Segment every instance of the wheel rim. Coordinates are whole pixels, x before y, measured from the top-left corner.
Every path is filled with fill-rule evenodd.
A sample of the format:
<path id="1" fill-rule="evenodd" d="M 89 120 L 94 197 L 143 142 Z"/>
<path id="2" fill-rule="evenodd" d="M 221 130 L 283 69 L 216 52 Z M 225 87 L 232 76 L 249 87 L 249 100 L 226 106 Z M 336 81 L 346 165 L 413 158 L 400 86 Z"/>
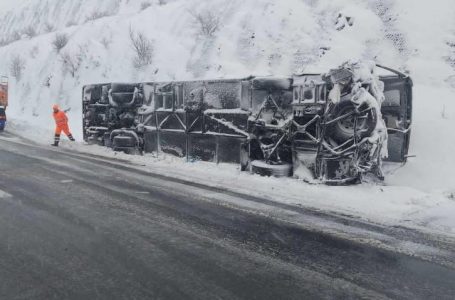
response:
<path id="1" fill-rule="evenodd" d="M 355 117 L 353 113 L 352 115 L 340 120 L 336 123 L 336 125 L 339 129 L 341 131 L 350 136 L 354 136 L 355 129 L 354 131 L 354 129 Z M 357 132 L 362 132 L 367 130 L 368 129 L 367 122 L 368 113 L 365 113 L 365 114 L 357 117 Z M 341 110 L 339 114 L 342 115 L 347 114 L 353 111 L 353 108 L 348 107 L 342 110 Z"/>

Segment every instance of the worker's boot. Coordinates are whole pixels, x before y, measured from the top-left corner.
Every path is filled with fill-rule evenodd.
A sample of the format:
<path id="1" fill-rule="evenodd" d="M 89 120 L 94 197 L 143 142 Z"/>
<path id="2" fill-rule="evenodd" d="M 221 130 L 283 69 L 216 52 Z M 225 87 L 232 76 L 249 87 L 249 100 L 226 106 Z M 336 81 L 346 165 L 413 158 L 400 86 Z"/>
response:
<path id="1" fill-rule="evenodd" d="M 54 137 L 54 143 L 50 145 L 53 146 L 58 147 L 60 139 L 60 135 L 57 135 L 57 133 Z"/>
<path id="2" fill-rule="evenodd" d="M 70 140 L 71 141 L 73 141 L 74 143 L 75 140 L 73 136 L 71 135 L 73 134 L 69 134 L 68 137 Z"/>

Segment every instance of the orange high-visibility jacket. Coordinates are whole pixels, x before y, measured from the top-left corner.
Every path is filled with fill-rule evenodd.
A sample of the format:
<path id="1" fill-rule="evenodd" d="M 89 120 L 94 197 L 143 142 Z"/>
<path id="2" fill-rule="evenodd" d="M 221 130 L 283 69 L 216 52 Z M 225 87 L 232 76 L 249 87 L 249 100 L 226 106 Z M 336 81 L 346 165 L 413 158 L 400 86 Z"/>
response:
<path id="1" fill-rule="evenodd" d="M 68 124 L 68 119 L 64 111 L 60 110 L 58 111 L 53 113 L 53 116 L 57 126 L 63 126 Z"/>

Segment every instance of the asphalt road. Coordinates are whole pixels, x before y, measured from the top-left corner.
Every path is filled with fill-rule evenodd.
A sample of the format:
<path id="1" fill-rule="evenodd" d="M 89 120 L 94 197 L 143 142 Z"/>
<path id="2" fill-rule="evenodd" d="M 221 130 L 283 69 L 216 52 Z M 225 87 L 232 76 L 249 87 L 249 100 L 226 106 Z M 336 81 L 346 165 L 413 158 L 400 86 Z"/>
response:
<path id="1" fill-rule="evenodd" d="M 0 299 L 362 299 L 455 299 L 455 269 L 415 257 L 389 251 L 295 226 L 251 211 L 223 205 L 210 199 L 221 192 L 199 186 L 152 176 L 124 167 L 120 168 L 107 162 L 44 147 L 30 146 L 0 138 Z"/>

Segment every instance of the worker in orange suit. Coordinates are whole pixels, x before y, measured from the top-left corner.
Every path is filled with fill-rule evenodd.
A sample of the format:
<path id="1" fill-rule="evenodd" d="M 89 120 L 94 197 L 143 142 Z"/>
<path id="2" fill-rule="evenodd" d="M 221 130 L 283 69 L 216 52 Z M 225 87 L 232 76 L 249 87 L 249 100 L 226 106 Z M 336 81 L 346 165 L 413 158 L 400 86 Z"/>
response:
<path id="1" fill-rule="evenodd" d="M 57 147 L 60 141 L 60 135 L 62 131 L 66 134 L 71 141 L 75 141 L 75 140 L 70 132 L 68 124 L 68 118 L 63 110 L 61 110 L 59 106 L 56 104 L 54 105 L 53 106 L 53 115 L 56 125 L 54 141 L 54 143 L 50 145 Z"/>

